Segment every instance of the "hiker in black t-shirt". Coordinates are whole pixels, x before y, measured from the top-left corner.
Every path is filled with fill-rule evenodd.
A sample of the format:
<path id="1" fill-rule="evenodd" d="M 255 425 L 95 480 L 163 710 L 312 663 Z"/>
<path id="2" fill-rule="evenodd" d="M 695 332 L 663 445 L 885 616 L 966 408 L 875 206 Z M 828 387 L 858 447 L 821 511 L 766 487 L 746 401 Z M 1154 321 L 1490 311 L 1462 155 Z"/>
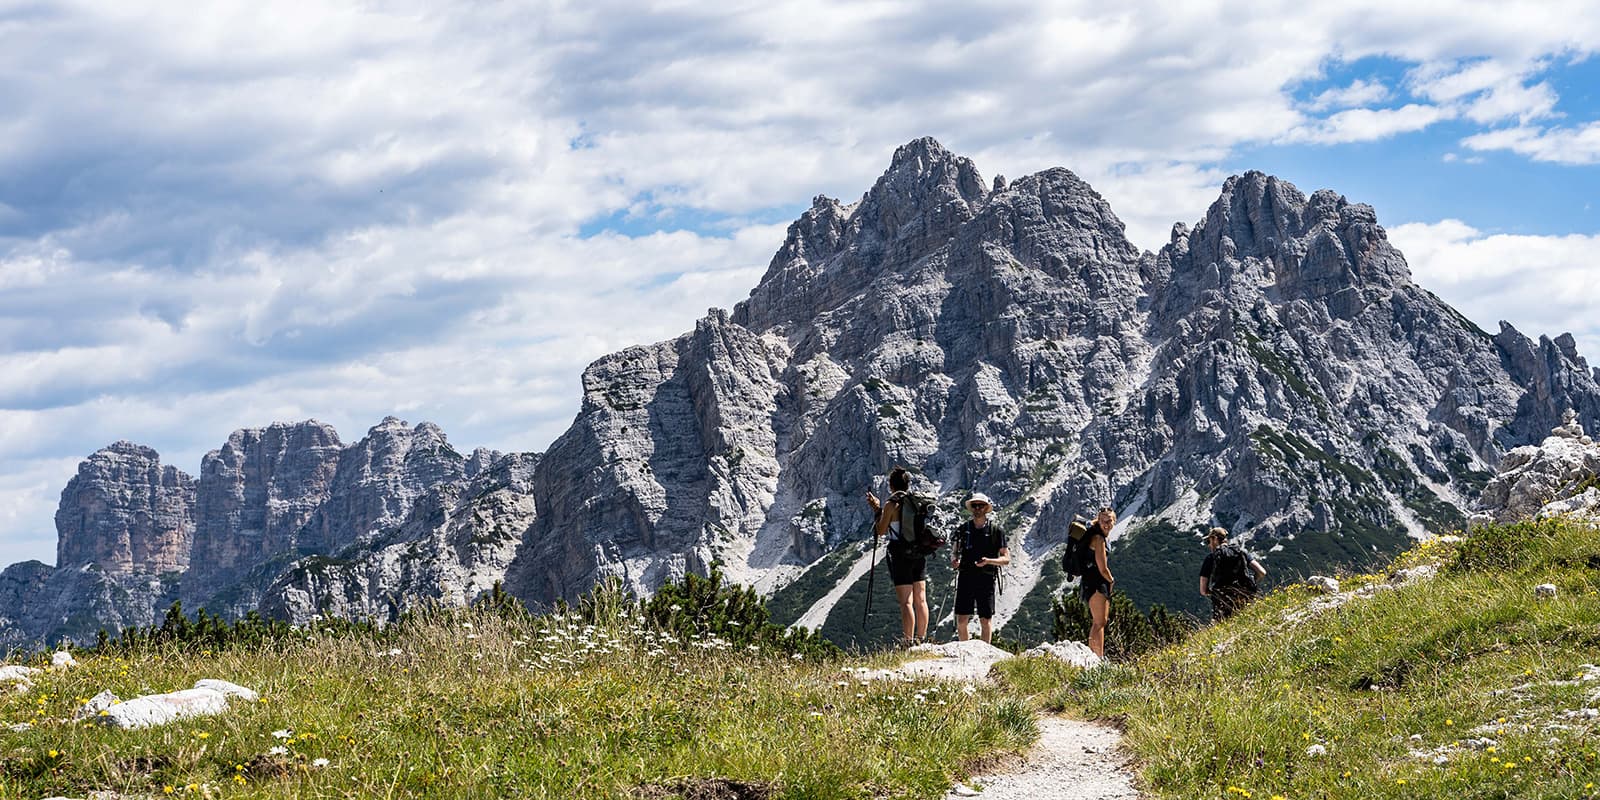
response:
<path id="1" fill-rule="evenodd" d="M 882 502 L 869 490 L 865 496 L 875 515 L 874 536 L 887 536 L 886 559 L 901 614 L 904 641 L 911 644 L 927 637 L 928 609 L 926 597 L 926 557 L 907 544 L 901 536 L 901 509 L 896 497 L 903 497 L 910 489 L 910 472 L 903 467 L 897 466 L 889 473 L 888 481 L 891 494 L 889 499 Z"/>
<path id="2" fill-rule="evenodd" d="M 975 611 L 980 619 L 981 637 L 984 642 L 992 642 L 992 618 L 994 611 L 997 581 L 1000 568 L 1010 563 L 1004 532 L 987 517 L 992 507 L 989 497 L 981 493 L 975 493 L 965 502 L 974 518 L 962 524 L 953 537 L 954 549 L 951 566 L 958 570 L 955 606 L 957 639 L 962 642 L 969 639 L 968 623 Z"/>
<path id="3" fill-rule="evenodd" d="M 1095 522 L 1088 527 L 1084 537 L 1093 559 L 1092 567 L 1086 563 L 1079 587 L 1082 599 L 1088 605 L 1091 615 L 1091 626 L 1088 645 L 1096 655 L 1104 657 L 1104 637 L 1109 615 L 1109 604 L 1114 585 L 1114 578 L 1109 567 L 1107 545 L 1108 537 L 1115 525 L 1117 515 L 1110 507 L 1104 507 L 1099 510 Z"/>
<path id="4" fill-rule="evenodd" d="M 1228 531 L 1220 527 L 1213 527 L 1208 534 L 1207 545 L 1210 550 L 1201 567 L 1199 582 L 1199 593 L 1212 601 L 1212 621 L 1219 621 L 1232 615 L 1255 597 L 1258 580 L 1267 576 L 1265 568 L 1238 544 L 1226 542 Z"/>

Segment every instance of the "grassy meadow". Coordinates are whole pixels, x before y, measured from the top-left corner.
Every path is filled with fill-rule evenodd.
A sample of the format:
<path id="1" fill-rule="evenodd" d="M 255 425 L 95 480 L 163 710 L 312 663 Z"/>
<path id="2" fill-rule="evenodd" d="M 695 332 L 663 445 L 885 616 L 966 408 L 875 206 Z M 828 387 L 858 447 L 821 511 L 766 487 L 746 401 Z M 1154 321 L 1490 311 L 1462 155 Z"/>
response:
<path id="1" fill-rule="evenodd" d="M 1391 581 L 1389 572 L 1344 577 L 1340 591 L 1353 594 L 1343 603 L 1300 586 L 1274 592 L 1225 624 L 1205 628 L 1182 643 L 1136 660 L 1079 674 L 1021 661 L 1000 665 L 1013 685 L 1040 706 L 1118 722 L 1125 730 L 1128 745 L 1141 763 L 1141 781 L 1151 796 L 1166 798 L 1441 798 L 1600 798 L 1600 643 L 1600 531 L 1588 524 L 1557 521 L 1483 529 L 1460 541 L 1426 541 L 1400 557 L 1392 570 L 1423 567 L 1422 577 L 1410 582 Z M 1558 587 L 1554 599 L 1538 599 L 1534 586 L 1549 583 Z"/>
<path id="2" fill-rule="evenodd" d="M 587 624 L 576 614 L 517 619 L 491 613 L 464 613 L 414 620 L 382 637 L 314 636 L 290 644 L 191 652 L 171 646 L 119 656 L 84 656 L 78 668 L 38 675 L 31 691 L 0 695 L 0 724 L 33 723 L 23 732 L 0 732 L 0 797 L 84 796 L 95 789 L 139 797 L 187 796 L 261 798 L 427 797 L 447 798 L 936 797 L 960 774 L 995 753 L 1023 748 L 1036 736 L 1031 708 L 992 689 L 970 692 L 927 684 L 862 684 L 845 673 L 840 659 L 788 654 L 711 636 L 674 639 L 631 620 L 604 627 Z M 107 688 L 122 697 L 181 689 L 207 677 L 233 681 L 261 692 L 259 703 L 234 702 L 229 714 L 135 732 L 68 720 L 84 700 Z"/>

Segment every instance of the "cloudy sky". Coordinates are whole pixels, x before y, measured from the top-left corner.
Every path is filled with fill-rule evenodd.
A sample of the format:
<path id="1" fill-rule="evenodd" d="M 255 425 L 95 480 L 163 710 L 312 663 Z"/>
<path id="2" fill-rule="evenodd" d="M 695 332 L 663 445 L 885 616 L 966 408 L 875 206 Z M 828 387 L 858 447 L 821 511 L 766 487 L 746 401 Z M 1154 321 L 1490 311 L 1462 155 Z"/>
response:
<path id="1" fill-rule="evenodd" d="M 54 558 L 53 507 L 80 458 L 119 438 L 148 443 L 189 473 L 236 428 L 311 417 L 335 424 L 350 442 L 387 414 L 440 423 L 460 448 L 542 449 L 572 421 L 581 368 L 604 352 L 681 333 L 710 306 L 728 307 L 749 293 L 790 221 L 818 194 L 857 199 L 904 141 L 931 134 L 993 176 L 1069 166 L 1106 194 L 1141 247 L 1159 247 L 1173 221 L 1197 221 L 1227 175 L 1253 168 L 1373 204 L 1423 283 L 1490 330 L 1503 317 L 1531 334 L 1575 331 L 1588 355 L 1600 358 L 1600 293 L 1588 278 L 1599 238 L 1600 18 L 1589 0 L 1506 2 L 1156 2 L 741 2 L 457 4 L 57 3 L 0 0 L 0 562 Z"/>

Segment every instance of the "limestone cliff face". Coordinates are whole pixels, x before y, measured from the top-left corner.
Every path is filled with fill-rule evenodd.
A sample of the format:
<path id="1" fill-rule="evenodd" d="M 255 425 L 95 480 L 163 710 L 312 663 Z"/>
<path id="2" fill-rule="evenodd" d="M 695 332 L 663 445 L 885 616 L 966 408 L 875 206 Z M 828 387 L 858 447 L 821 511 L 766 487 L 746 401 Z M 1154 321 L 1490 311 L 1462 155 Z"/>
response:
<path id="1" fill-rule="evenodd" d="M 354 619 L 392 620 L 403 613 L 430 605 L 461 606 L 472 603 L 504 579 L 507 568 L 535 517 L 529 482 L 539 457 L 512 453 L 483 468 L 466 484 L 442 484 L 428 491 L 413 506 L 405 522 L 362 547 L 346 551 L 339 557 L 315 556 L 301 560 L 278 576 L 264 592 L 260 610 L 267 615 L 302 623 L 319 614 Z"/>
<path id="2" fill-rule="evenodd" d="M 410 510 L 412 503 L 430 488 L 461 482 L 465 478 L 466 458 L 451 447 L 440 427 L 426 421 L 413 427 L 393 416 L 370 429 L 361 441 L 341 452 L 328 495 L 300 532 L 297 544 L 315 552 L 334 552 L 380 530 L 400 523 Z"/>
<path id="3" fill-rule="evenodd" d="M 294 552 L 301 546 L 301 530 L 329 497 L 343 450 L 337 433 L 331 426 L 309 421 L 295 424 L 275 424 L 266 428 L 235 431 L 221 448 L 204 456 L 199 481 L 193 567 L 185 577 L 185 593 L 193 605 L 204 601 L 259 564 L 281 554 Z"/>
<path id="4" fill-rule="evenodd" d="M 1488 483 L 1478 501 L 1474 521 L 1509 523 L 1532 519 L 1564 515 L 1590 519 L 1600 517 L 1600 445 L 1586 433 L 1574 412 L 1568 411 L 1563 420 L 1540 444 L 1519 447 L 1507 453 L 1500 465 L 1501 472 Z"/>
<path id="5" fill-rule="evenodd" d="M 527 488 L 534 457 L 479 450 L 466 458 L 453 449 L 438 426 L 388 418 L 347 448 L 332 427 L 313 421 L 236 431 L 221 448 L 205 456 L 199 481 L 161 463 L 153 449 L 122 442 L 90 455 L 63 493 L 57 520 L 60 537 L 58 566 L 20 563 L 0 574 L 0 647 L 93 638 L 102 627 L 110 631 L 158 622 L 173 600 L 233 617 L 261 607 L 301 623 L 317 612 L 374 616 L 390 600 L 405 608 L 423 597 L 456 604 L 468 602 L 500 580 L 533 515 Z M 372 570 L 341 573 L 350 585 L 322 583 L 315 602 L 292 603 L 283 598 L 296 577 L 325 564 L 368 564 Z M 369 604 L 320 604 L 323 599 L 352 597 L 364 592 Z"/>
<path id="6" fill-rule="evenodd" d="M 155 450 L 120 441 L 91 455 L 64 489 L 56 516 L 58 542 L 57 565 L 66 566 L 93 564 L 108 574 L 125 574 L 136 570 L 155 573 L 181 571 L 188 566 L 194 530 L 195 481 L 174 467 L 162 466 Z"/>

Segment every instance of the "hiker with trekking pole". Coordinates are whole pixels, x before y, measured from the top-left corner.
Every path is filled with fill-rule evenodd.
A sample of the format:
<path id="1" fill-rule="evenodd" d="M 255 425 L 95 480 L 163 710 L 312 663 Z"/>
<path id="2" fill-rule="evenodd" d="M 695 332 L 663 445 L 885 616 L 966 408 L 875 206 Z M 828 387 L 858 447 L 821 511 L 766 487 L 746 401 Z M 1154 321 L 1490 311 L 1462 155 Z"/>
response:
<path id="1" fill-rule="evenodd" d="M 869 610 L 872 588 L 872 576 L 876 568 L 876 542 L 878 537 L 887 537 L 886 554 L 889 575 L 893 582 L 902 622 L 903 644 L 914 644 L 927 638 L 928 608 L 926 593 L 926 558 L 945 543 L 933 529 L 934 497 L 910 492 L 910 472 L 897 465 L 888 475 L 890 496 L 882 502 L 869 489 L 865 498 L 875 514 L 873 567 L 869 575 Z"/>
<path id="2" fill-rule="evenodd" d="M 974 611 L 980 619 L 980 636 L 985 643 L 992 643 L 992 618 L 994 613 L 997 584 L 1001 567 L 1011 563 L 1004 532 L 988 516 L 992 508 L 991 500 L 984 493 L 975 493 L 965 502 L 973 518 L 962 524 L 953 537 L 954 551 L 950 566 L 958 571 L 955 598 L 956 629 L 958 641 L 967 641 L 970 636 L 968 626 Z"/>

